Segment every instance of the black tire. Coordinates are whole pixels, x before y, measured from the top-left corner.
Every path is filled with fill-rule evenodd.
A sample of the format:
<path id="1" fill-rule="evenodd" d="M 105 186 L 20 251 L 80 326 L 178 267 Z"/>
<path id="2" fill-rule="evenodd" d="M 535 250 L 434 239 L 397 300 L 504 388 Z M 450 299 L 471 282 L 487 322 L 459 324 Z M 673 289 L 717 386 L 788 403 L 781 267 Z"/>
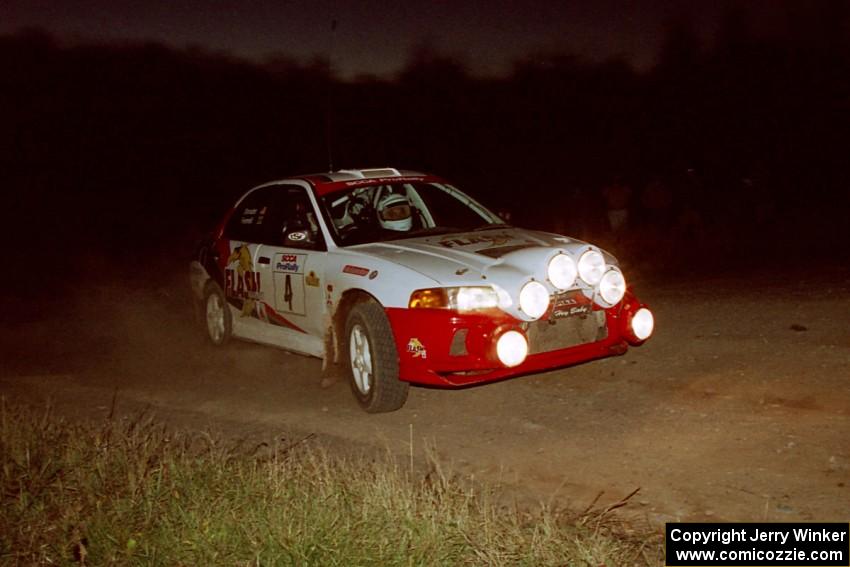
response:
<path id="1" fill-rule="evenodd" d="M 211 280 L 204 288 L 204 297 L 201 307 L 201 320 L 207 339 L 215 346 L 223 346 L 230 340 L 232 333 L 232 317 L 226 297 L 218 284 Z"/>
<path id="2" fill-rule="evenodd" d="M 402 407 L 408 398 L 409 383 L 399 380 L 398 355 L 390 325 L 382 307 L 373 301 L 356 304 L 348 314 L 345 327 L 346 347 L 345 355 L 348 365 L 351 389 L 360 406 L 369 413 L 378 413 L 394 411 Z"/>

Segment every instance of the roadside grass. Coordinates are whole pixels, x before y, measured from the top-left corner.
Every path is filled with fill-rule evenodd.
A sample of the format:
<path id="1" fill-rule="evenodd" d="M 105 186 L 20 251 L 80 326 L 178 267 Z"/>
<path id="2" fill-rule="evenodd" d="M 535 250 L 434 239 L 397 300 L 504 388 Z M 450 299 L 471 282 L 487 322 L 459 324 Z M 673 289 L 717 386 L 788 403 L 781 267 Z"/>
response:
<path id="1" fill-rule="evenodd" d="M 630 531 L 606 509 L 576 515 L 544 506 L 532 512 L 500 503 L 499 490 L 446 474 L 432 452 L 421 470 L 402 465 L 393 456 L 339 456 L 312 441 L 290 444 L 247 446 L 206 433 L 176 432 L 146 417 L 89 424 L 66 421 L 42 410 L 5 402 L 0 409 L 0 453 L 2 457 L 2 513 L 0 517 L 0 564 L 167 565 L 577 565 L 608 566 L 661 564 L 662 551 L 656 535 Z"/>

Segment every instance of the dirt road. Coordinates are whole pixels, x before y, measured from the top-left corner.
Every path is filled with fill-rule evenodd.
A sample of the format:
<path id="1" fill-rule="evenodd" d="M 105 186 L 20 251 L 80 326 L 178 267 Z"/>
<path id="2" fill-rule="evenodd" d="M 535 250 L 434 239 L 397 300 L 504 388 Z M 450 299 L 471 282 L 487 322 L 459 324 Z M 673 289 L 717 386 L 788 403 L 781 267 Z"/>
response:
<path id="1" fill-rule="evenodd" d="M 420 454 L 427 443 L 455 471 L 503 484 L 518 495 L 582 510 L 602 491 L 599 505 L 614 502 L 639 487 L 626 512 L 656 523 L 672 520 L 847 521 L 850 516 L 850 271 L 839 267 L 817 278 L 758 276 L 640 284 L 639 292 L 655 309 L 659 328 L 653 341 L 618 358 L 460 391 L 414 388 L 404 409 L 385 415 L 366 415 L 356 405 L 345 381 L 324 389 L 319 388 L 321 361 L 238 341 L 216 352 L 193 329 L 184 290 L 167 286 L 137 289 L 100 285 L 80 289 L 73 299 L 63 298 L 23 305 L 10 298 L 3 307 L 9 317 L 0 332 L 0 391 L 7 398 L 40 402 L 49 398 L 59 412 L 97 418 L 108 414 L 114 396 L 120 409 L 128 411 L 147 406 L 157 416 L 179 424 L 253 435 L 315 434 L 342 442 L 387 447 L 401 455 Z"/>

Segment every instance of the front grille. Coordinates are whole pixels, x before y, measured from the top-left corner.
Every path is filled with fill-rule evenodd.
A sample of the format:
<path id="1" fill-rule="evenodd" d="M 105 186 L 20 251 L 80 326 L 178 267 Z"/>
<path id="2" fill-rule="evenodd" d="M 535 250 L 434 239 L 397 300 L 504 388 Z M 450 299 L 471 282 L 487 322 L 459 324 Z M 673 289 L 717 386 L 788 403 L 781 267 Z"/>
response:
<path id="1" fill-rule="evenodd" d="M 600 309 L 583 316 L 573 316 L 556 319 L 536 321 L 528 324 L 527 334 L 529 342 L 529 354 L 543 353 L 597 341 L 607 338 L 607 330 L 605 312 Z"/>

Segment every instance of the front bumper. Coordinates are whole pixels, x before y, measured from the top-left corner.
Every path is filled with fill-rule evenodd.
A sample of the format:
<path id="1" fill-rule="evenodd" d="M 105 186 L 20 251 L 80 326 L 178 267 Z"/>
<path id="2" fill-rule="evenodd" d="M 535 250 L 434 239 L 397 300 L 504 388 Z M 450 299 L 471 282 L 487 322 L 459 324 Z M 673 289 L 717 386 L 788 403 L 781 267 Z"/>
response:
<path id="1" fill-rule="evenodd" d="M 640 345 L 643 341 L 636 338 L 630 328 L 632 315 L 643 306 L 630 290 L 619 304 L 609 309 L 597 308 L 585 317 L 570 317 L 549 323 L 546 316 L 539 321 L 527 323 L 496 309 L 485 312 L 465 314 L 439 309 L 416 309 L 388 308 L 386 312 L 391 324 L 399 357 L 399 376 L 401 380 L 419 384 L 446 387 L 459 387 L 572 365 L 596 359 L 625 353 L 629 345 Z M 509 330 L 519 331 L 529 339 L 530 354 L 521 364 L 508 368 L 498 360 L 495 347 L 498 336 Z"/>

